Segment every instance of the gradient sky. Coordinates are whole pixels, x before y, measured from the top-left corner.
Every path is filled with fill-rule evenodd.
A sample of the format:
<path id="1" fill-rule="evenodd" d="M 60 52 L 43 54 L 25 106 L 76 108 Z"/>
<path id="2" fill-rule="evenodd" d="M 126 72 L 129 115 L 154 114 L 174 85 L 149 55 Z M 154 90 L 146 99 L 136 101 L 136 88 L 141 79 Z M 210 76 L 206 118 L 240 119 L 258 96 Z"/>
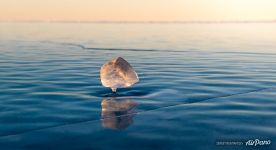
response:
<path id="1" fill-rule="evenodd" d="M 222 20 L 226 21 L 255 20 L 276 20 L 276 0 L 0 0 L 0 21 L 26 21 L 30 20 L 51 21 L 218 21 Z"/>

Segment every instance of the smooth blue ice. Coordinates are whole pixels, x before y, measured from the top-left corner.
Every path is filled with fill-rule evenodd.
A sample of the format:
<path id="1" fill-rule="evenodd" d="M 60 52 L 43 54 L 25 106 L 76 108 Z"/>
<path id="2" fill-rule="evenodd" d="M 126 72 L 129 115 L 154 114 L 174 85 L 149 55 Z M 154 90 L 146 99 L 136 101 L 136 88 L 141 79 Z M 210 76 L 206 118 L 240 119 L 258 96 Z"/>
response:
<path id="1" fill-rule="evenodd" d="M 216 145 L 217 141 L 230 139 L 244 142 L 251 139 L 272 139 L 272 145 L 263 149 L 274 149 L 276 139 L 276 88 L 276 24 L 106 24 L 42 23 L 0 23 L 0 149 L 48 150 L 53 149 L 100 149 L 104 150 L 155 149 L 161 150 L 200 149 L 213 150 L 226 148 Z M 103 63 L 118 56 L 126 58 L 139 74 L 140 82 L 126 89 L 121 89 L 115 94 L 101 85 L 99 71 Z M 244 146 L 230 146 L 229 149 L 252 149 Z"/>

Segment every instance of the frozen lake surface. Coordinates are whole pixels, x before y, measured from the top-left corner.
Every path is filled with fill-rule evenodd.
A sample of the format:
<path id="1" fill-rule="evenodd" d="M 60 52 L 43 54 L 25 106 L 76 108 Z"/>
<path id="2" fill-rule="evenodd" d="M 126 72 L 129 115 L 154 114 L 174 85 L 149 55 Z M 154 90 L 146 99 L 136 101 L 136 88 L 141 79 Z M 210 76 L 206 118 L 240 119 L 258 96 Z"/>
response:
<path id="1" fill-rule="evenodd" d="M 239 146 L 226 146 L 235 149 L 249 149 L 244 143 L 249 140 L 271 140 L 272 144 L 266 148 L 275 149 L 276 134 L 276 24 L 121 24 L 57 23 L 0 23 L 0 149 L 32 149 L 36 150 L 49 149 L 101 149 L 105 150 L 114 149 L 158 149 L 171 150 L 194 149 L 223 149 L 227 147 L 215 145 L 220 141 L 233 141 L 244 142 Z M 125 58 L 132 66 L 139 75 L 140 81 L 131 88 L 119 89 L 117 94 L 112 94 L 111 90 L 102 86 L 99 77 L 99 71 L 102 64 L 109 60 L 119 56 Z"/>

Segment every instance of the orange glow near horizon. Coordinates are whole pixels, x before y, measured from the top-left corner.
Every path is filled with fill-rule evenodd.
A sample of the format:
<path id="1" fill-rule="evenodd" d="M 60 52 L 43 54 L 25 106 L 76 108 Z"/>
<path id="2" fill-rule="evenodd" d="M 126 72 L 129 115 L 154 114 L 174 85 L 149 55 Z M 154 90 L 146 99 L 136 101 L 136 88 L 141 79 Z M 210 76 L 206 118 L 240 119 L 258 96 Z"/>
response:
<path id="1" fill-rule="evenodd" d="M 26 0 L 22 1 L 14 0 L 2 0 L 0 3 L 0 21 L 26 21 L 30 20 L 49 21 L 217 21 L 221 20 L 225 21 L 229 20 L 233 21 L 244 20 L 276 20 L 276 0 L 188 0 L 112 0 L 43 0 Z"/>

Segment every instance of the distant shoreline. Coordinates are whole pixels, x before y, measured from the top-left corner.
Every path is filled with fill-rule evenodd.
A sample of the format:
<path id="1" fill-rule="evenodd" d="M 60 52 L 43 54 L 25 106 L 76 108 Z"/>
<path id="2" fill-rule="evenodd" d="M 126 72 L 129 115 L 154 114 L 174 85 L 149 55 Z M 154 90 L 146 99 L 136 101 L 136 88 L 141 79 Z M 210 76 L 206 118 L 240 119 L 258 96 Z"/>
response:
<path id="1" fill-rule="evenodd" d="M 86 23 L 105 24 L 242 24 L 259 23 L 276 23 L 276 20 L 258 21 L 45 21 L 35 20 L 32 20 L 28 21 L 0 21 L 0 23 Z"/>

